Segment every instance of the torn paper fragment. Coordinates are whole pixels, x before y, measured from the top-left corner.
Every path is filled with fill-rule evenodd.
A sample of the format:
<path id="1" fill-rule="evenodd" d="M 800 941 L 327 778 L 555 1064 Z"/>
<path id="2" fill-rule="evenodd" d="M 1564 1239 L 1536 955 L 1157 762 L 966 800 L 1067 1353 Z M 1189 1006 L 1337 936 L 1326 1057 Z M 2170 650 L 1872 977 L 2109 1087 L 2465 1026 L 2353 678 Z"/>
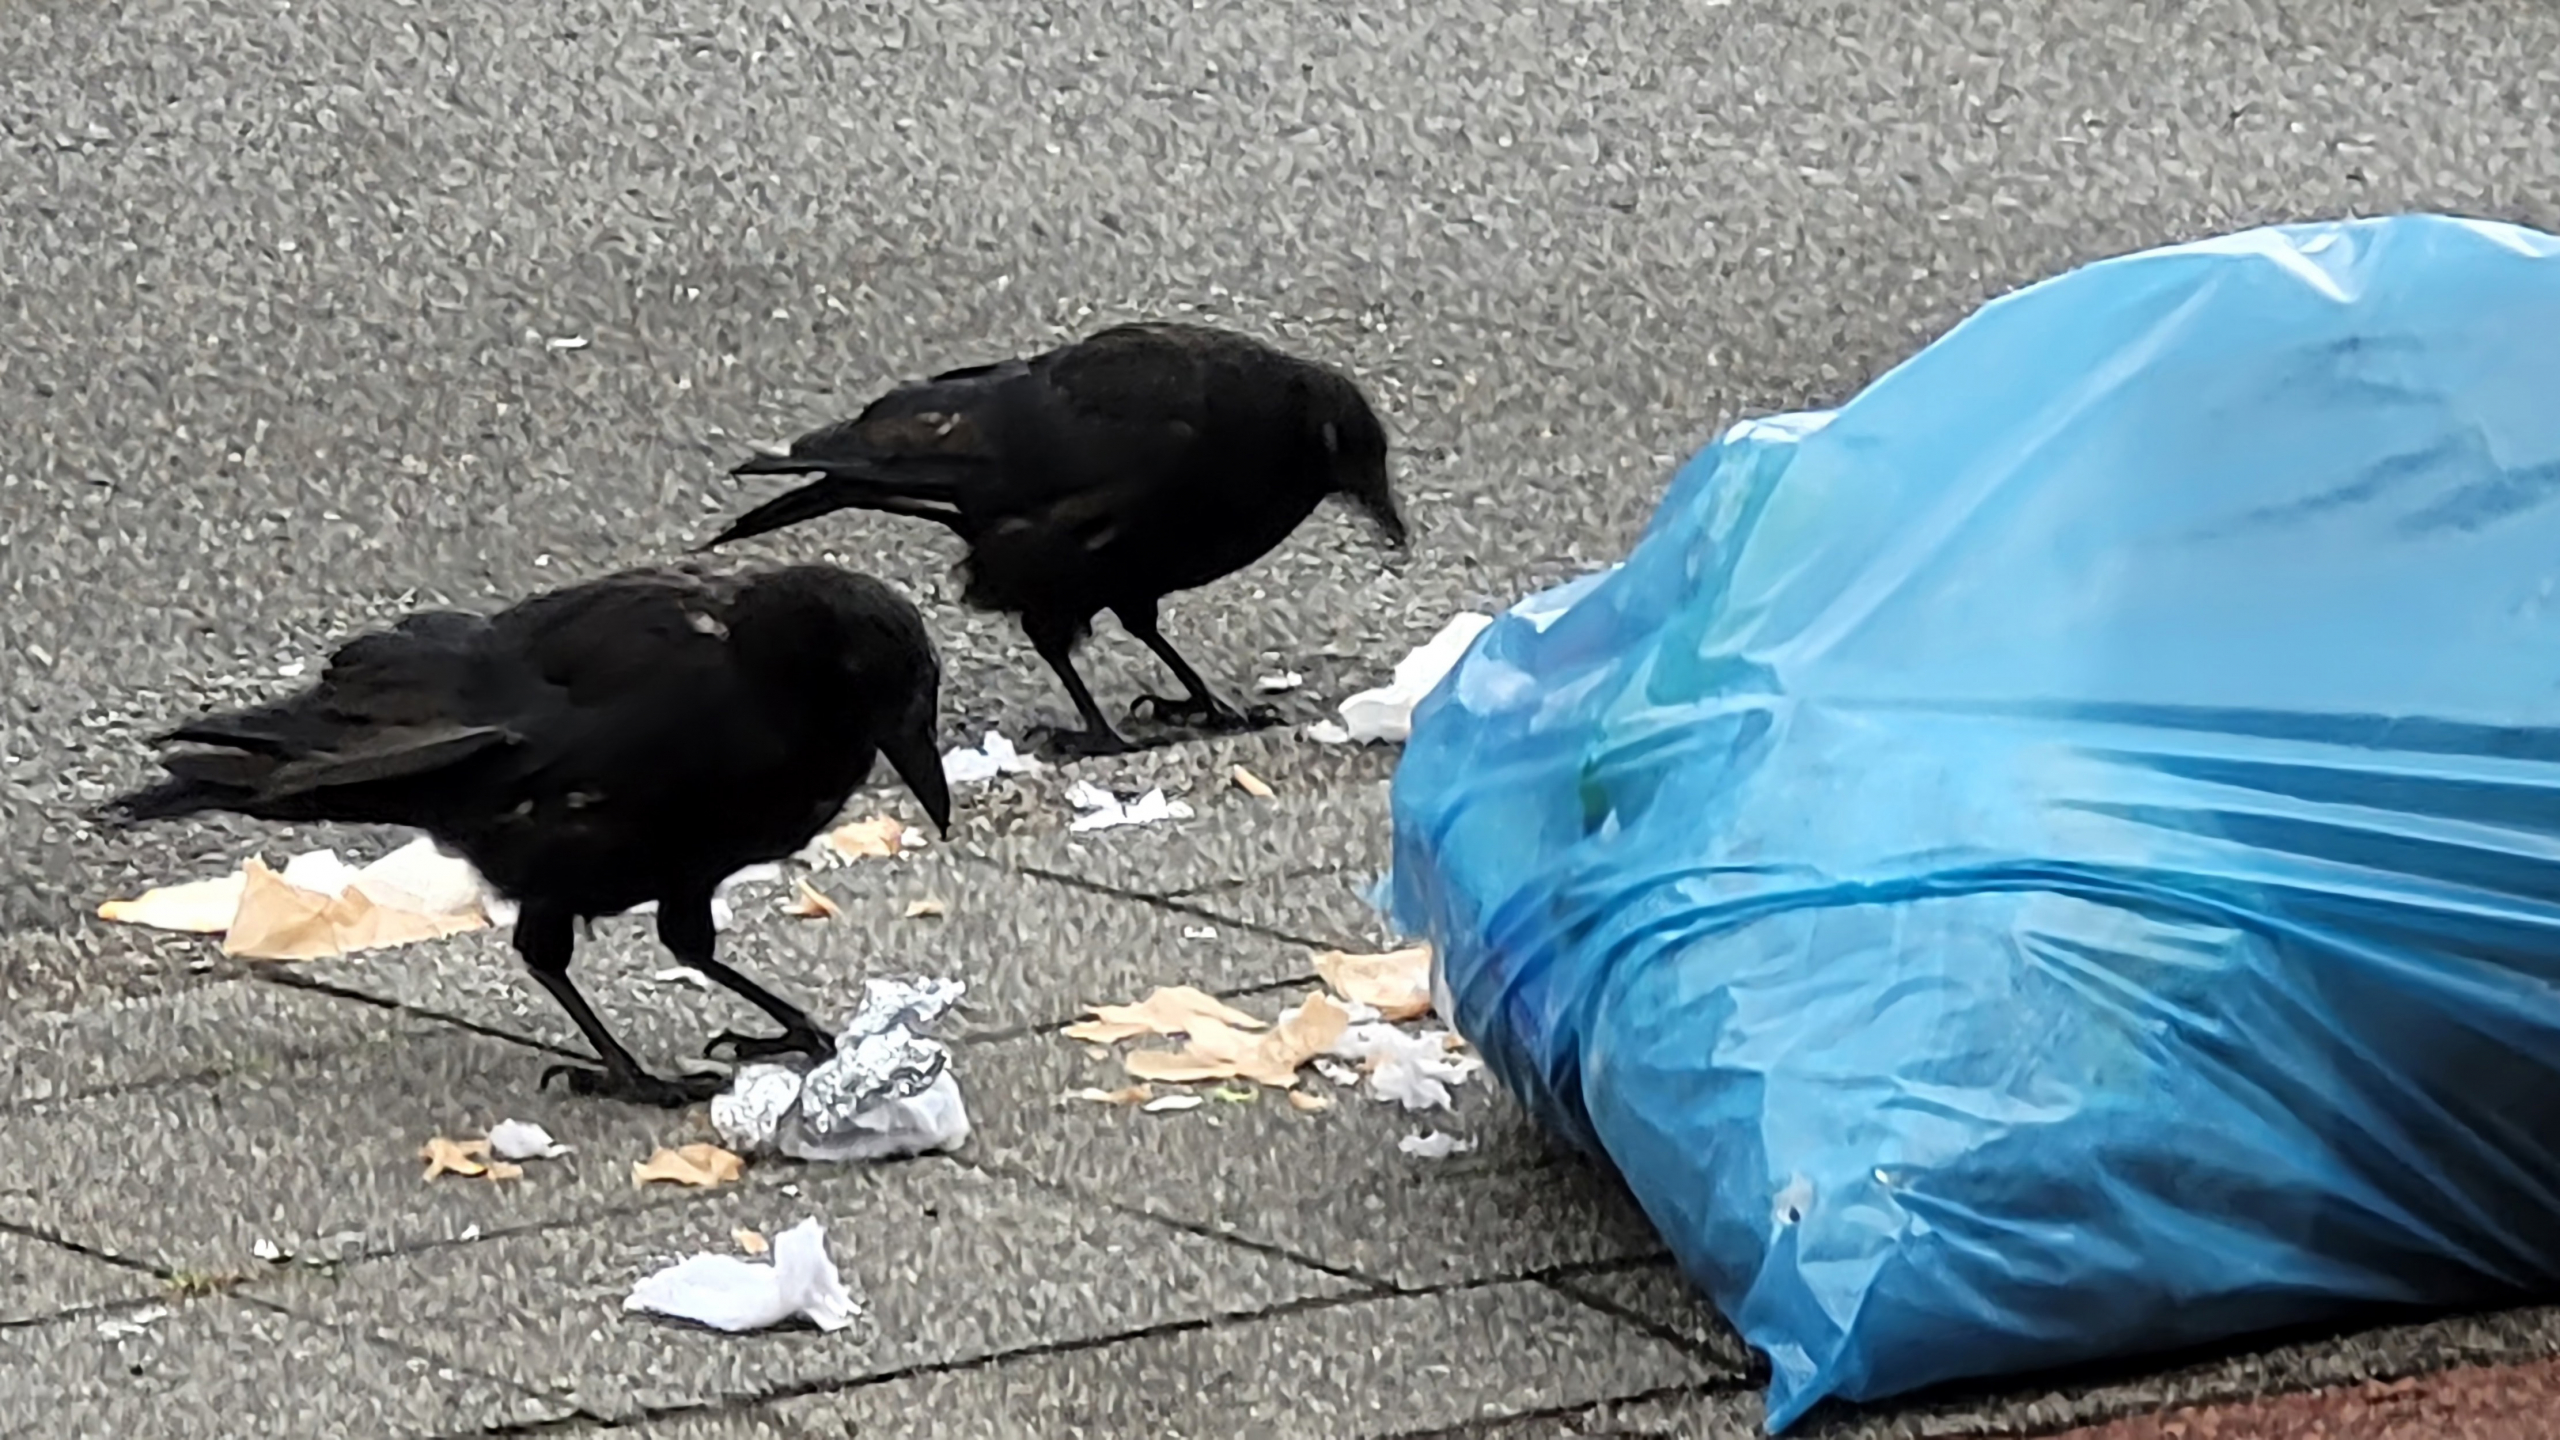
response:
<path id="1" fill-rule="evenodd" d="M 430 1138 L 419 1150 L 418 1157 L 428 1163 L 421 1180 L 431 1181 L 441 1174 L 450 1173 L 475 1179 L 486 1174 L 488 1168 L 484 1161 L 489 1151 L 488 1140 L 457 1141 L 441 1135 Z"/>
<path id="2" fill-rule="evenodd" d="M 240 904 L 221 947 L 226 955 L 269 960 L 315 959 L 416 942 L 486 925 L 481 914 L 431 916 L 380 905 L 356 889 L 334 894 L 297 887 L 254 857 L 246 863 Z"/>
<path id="3" fill-rule="evenodd" d="M 540 1125 L 509 1119 L 501 1121 L 490 1129 L 487 1138 L 488 1149 L 500 1159 L 511 1161 L 557 1158 L 568 1153 L 568 1147 L 560 1144 Z"/>
<path id="4" fill-rule="evenodd" d="M 1340 1005 L 1317 990 L 1264 1034 L 1250 1034 L 1204 1016 L 1192 1022 L 1184 1049 L 1136 1051 L 1123 1058 L 1124 1067 L 1135 1079 L 1175 1083 L 1241 1079 L 1284 1090 L 1295 1085 L 1300 1067 L 1335 1045 L 1349 1023 Z"/>
<path id="5" fill-rule="evenodd" d="M 736 1154 L 708 1143 L 695 1143 L 675 1148 L 659 1148 L 648 1160 L 632 1163 L 632 1177 L 635 1188 L 657 1182 L 678 1184 L 698 1188 L 712 1188 L 738 1180 L 743 1175 L 744 1161 Z"/>
<path id="6" fill-rule="evenodd" d="M 929 897 L 911 902 L 904 910 L 904 918 L 912 919 L 921 918 L 938 918 L 947 915 L 947 904 L 938 898 Z"/>
<path id="7" fill-rule="evenodd" d="M 625 1311 L 653 1313 L 734 1334 L 762 1330 L 798 1317 L 829 1333 L 847 1327 L 862 1311 L 826 1249 L 823 1226 L 812 1216 L 770 1240 L 771 1263 L 759 1263 L 724 1254 L 701 1253 L 640 1279 L 626 1300 Z"/>
<path id="8" fill-rule="evenodd" d="M 284 1263 L 289 1258 L 280 1245 L 272 1239 L 261 1237 L 253 1241 L 252 1252 L 254 1257 L 271 1264 Z"/>
<path id="9" fill-rule="evenodd" d="M 1204 1103 L 1200 1095 L 1187 1093 L 1167 1094 L 1150 1100 L 1140 1107 L 1145 1113 L 1170 1113 L 1196 1109 Z"/>
<path id="10" fill-rule="evenodd" d="M 1266 694 L 1283 693 L 1296 690 L 1304 684 L 1304 677 L 1296 671 L 1259 676 L 1256 682 L 1256 691 Z"/>
<path id="11" fill-rule="evenodd" d="M 1374 1008 L 1385 1021 L 1403 1021 L 1417 1018 L 1431 1011 L 1430 972 L 1432 948 L 1425 944 L 1379 954 L 1354 954 L 1336 950 L 1318 953 L 1314 961 L 1315 969 L 1336 994 L 1349 1001 Z"/>
<path id="12" fill-rule="evenodd" d="M 1161 788 L 1153 788 L 1135 800 L 1123 801 L 1108 791 L 1087 781 L 1077 781 L 1068 792 L 1069 803 L 1080 812 L 1070 823 L 1070 830 L 1081 833 L 1190 818 L 1194 812 L 1187 802 L 1169 799 Z"/>
<path id="13" fill-rule="evenodd" d="M 247 878 L 241 872 L 223 876 L 148 889 L 136 898 L 108 900 L 99 907 L 97 914 L 104 920 L 170 931 L 204 934 L 224 934 L 232 925 Z"/>
<path id="14" fill-rule="evenodd" d="M 1409 738 L 1412 711 L 1448 675 L 1482 631 L 1492 623 L 1492 617 L 1473 612 L 1464 612 L 1452 618 L 1433 638 L 1398 662 L 1388 684 L 1347 697 L 1338 708 L 1347 738 L 1364 743 L 1379 742 L 1400 743 Z"/>
<path id="15" fill-rule="evenodd" d="M 1274 789 L 1252 771 L 1241 765 L 1235 765 L 1230 772 L 1230 779 L 1235 786 L 1255 798 L 1266 799 L 1274 798 Z"/>
<path id="16" fill-rule="evenodd" d="M 1086 1087 L 1070 1093 L 1070 1099 L 1117 1106 L 1142 1105 L 1155 1098 L 1152 1088 L 1144 1084 L 1137 1084 L 1115 1090 L 1104 1090 L 1097 1087 Z"/>
<path id="17" fill-rule="evenodd" d="M 345 883 L 379 904 L 430 915 L 464 915 L 484 911 L 487 883 L 466 860 L 443 853 L 430 838 L 421 836 L 354 871 Z M 293 880 L 289 864 L 285 878 Z"/>
<path id="18" fill-rule="evenodd" d="M 1398 1148 L 1402 1153 L 1419 1158 L 1438 1160 L 1473 1149 L 1475 1143 L 1437 1130 L 1422 1134 L 1409 1134 L 1399 1139 Z"/>
<path id="19" fill-rule="evenodd" d="M 905 828 L 901 822 L 889 816 L 876 816 L 835 827 L 826 834 L 825 841 L 829 848 L 844 859 L 881 858 L 895 856 L 901 852 Z"/>
<path id="20" fill-rule="evenodd" d="M 563 335 L 546 338 L 546 348 L 555 352 L 580 350 L 588 347 L 592 341 L 582 335 Z"/>
<path id="21" fill-rule="evenodd" d="M 1266 1027 L 1263 1021 L 1189 985 L 1158 987 L 1137 1004 L 1090 1006 L 1094 1019 L 1070 1025 L 1063 1032 L 1068 1038 L 1094 1044 L 1108 1044 L 1142 1035 L 1175 1036 L 1189 1033 L 1196 1021 L 1209 1020 L 1234 1029 L 1259 1030 Z"/>
<path id="22" fill-rule="evenodd" d="M 782 908 L 784 914 L 793 918 L 810 919 L 823 919 L 837 917 L 842 913 L 840 907 L 832 900 L 803 879 L 795 880 L 795 897 Z"/>
<path id="23" fill-rule="evenodd" d="M 1043 768 L 1039 761 L 1022 753 L 998 731 L 988 730 L 977 748 L 960 747 L 942 756 L 946 782 L 951 785 L 982 783 L 1003 775 L 1021 774 Z"/>
<path id="24" fill-rule="evenodd" d="M 1288 1103 L 1294 1108 L 1303 1112 L 1320 1112 L 1330 1109 L 1334 1103 L 1331 1097 L 1318 1093 L 1295 1089 L 1286 1092 Z"/>
<path id="25" fill-rule="evenodd" d="M 653 971 L 650 978 L 653 982 L 664 984 L 683 984 L 707 992 L 712 988 L 712 982 L 701 972 L 690 967 L 678 966 Z"/>
<path id="26" fill-rule="evenodd" d="M 1306 738 L 1317 743 L 1331 745 L 1342 745 L 1351 743 L 1353 737 L 1350 731 L 1340 724 L 1330 720 L 1320 720 L 1307 725 L 1302 732 Z"/>
<path id="27" fill-rule="evenodd" d="M 125 1316 L 102 1319 L 97 1323 L 96 1332 L 102 1339 L 121 1340 L 141 1335 L 151 1325 L 167 1317 L 171 1312 L 167 1306 L 152 1305 L 134 1311 Z"/>
<path id="28" fill-rule="evenodd" d="M 744 1254 L 759 1256 L 769 1253 L 770 1246 L 765 1236 L 753 1229 L 741 1227 L 732 1230 L 732 1240 Z"/>

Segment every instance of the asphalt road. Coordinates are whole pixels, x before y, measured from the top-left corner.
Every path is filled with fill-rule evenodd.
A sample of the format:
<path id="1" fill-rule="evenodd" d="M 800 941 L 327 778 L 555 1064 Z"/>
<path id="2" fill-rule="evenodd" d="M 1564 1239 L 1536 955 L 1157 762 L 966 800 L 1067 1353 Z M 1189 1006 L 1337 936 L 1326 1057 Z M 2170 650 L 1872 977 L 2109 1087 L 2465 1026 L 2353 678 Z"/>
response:
<path id="1" fill-rule="evenodd" d="M 443 8 L 377 0 L 0 0 L 0 521 L 6 521 L 6 851 L 0 1002 L 15 1006 L 184 982 L 157 946 L 84 918 L 105 893 L 233 859 L 254 830 L 180 827 L 110 844 L 71 812 L 141 773 L 140 733 L 203 701 L 272 688 L 357 626 L 419 601 L 479 604 L 677 551 L 749 499 L 721 473 L 743 446 L 842 412 L 896 377 L 1040 345 L 1120 317 L 1192 313 L 1223 319 L 1355 366 L 1390 412 L 1421 545 L 1394 569 L 1330 515 L 1265 566 L 1174 606 L 1171 633 L 1231 688 L 1269 662 L 1310 674 L 1310 706 L 1369 680 L 1447 615 L 1612 559 L 1640 525 L 1672 464 L 1735 414 L 1838 400 L 1990 295 L 2095 256 L 2258 222 L 2421 207 L 2560 222 L 2560 11 L 2546 4 L 1866 0 L 1424 0 L 1402 6 L 684 0 L 633 9 L 564 0 Z M 763 548 L 853 559 L 924 599 L 950 653 L 952 721 L 1022 727 L 1062 707 L 1015 634 L 951 606 L 949 542 L 906 523 L 846 516 Z M 1115 697 L 1144 675 L 1133 646 L 1106 629 L 1095 677 Z"/>

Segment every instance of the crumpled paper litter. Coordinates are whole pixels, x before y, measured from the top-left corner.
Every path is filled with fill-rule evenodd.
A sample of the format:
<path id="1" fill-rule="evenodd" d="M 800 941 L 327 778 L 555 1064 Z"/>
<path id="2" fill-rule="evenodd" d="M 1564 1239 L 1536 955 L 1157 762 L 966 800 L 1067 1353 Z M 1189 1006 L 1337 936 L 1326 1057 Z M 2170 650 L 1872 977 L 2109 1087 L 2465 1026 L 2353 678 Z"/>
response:
<path id="1" fill-rule="evenodd" d="M 822 1331 L 833 1332 L 849 1326 L 863 1311 L 827 1250 L 824 1227 L 814 1215 L 771 1238 L 769 1264 L 725 1254 L 700 1253 L 639 1279 L 624 1303 L 625 1311 L 656 1314 L 735 1334 L 765 1329 L 802 1317 Z"/>
<path id="2" fill-rule="evenodd" d="M 836 1054 L 816 1065 L 763 1063 L 740 1067 L 729 1089 L 710 1101 L 711 1120 L 723 1143 L 742 1154 L 776 1153 L 808 1161 L 865 1161 L 947 1152 L 965 1143 L 972 1128 L 945 1044 L 917 1033 L 957 1004 L 967 987 L 957 980 L 898 981 L 867 979 L 864 1003 L 836 1040 Z"/>

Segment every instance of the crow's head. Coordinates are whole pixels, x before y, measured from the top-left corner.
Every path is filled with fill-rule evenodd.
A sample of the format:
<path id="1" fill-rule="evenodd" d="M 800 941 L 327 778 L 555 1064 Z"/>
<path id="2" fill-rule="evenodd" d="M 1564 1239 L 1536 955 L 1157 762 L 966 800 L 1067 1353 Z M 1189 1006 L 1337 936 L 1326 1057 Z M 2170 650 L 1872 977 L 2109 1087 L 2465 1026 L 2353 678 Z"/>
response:
<path id="1" fill-rule="evenodd" d="M 1331 491 L 1344 497 L 1368 514 L 1389 544 L 1401 550 L 1410 543 L 1409 531 L 1394 493 L 1389 467 L 1389 441 L 1380 418 L 1356 384 L 1345 377 L 1328 373 L 1321 382 L 1310 387 L 1307 417 L 1316 445 L 1322 450 Z"/>

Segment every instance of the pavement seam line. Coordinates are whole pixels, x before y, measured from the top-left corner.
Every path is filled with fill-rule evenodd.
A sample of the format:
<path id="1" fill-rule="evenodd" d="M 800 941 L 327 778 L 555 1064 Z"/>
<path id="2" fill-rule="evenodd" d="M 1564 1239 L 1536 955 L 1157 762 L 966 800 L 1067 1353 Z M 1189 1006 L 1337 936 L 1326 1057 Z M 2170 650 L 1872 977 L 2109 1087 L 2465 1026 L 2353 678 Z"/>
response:
<path id="1" fill-rule="evenodd" d="M 1077 1339 L 1042 1342 L 972 1357 L 917 1363 L 843 1381 L 817 1380 L 782 1386 L 760 1395 L 663 1407 L 642 1407 L 628 1419 L 604 1419 L 584 1424 L 574 1417 L 484 1428 L 471 1436 L 505 1436 L 571 1433 L 576 1429 L 628 1429 L 675 1419 L 745 1413 L 776 1404 L 823 1395 L 838 1395 L 921 1377 L 971 1372 L 1017 1361 L 1092 1352 L 1120 1344 L 1190 1334 L 1226 1326 L 1402 1299 L 1425 1299 L 1525 1283 L 1539 1283 L 1556 1276 L 1605 1272 L 1625 1265 L 1624 1261 L 1573 1263 L 1519 1275 L 1484 1277 L 1379 1292 L 1303 1297 L 1251 1312 L 1221 1312 Z M 1607 1400 L 1557 1408 L 1565 1415 Z"/>
<path id="2" fill-rule="evenodd" d="M 1462 1422 L 1456 1425 L 1411 1430 L 1374 1433 L 1363 1440 L 1471 1440 L 1497 1435 L 1508 1427 L 1541 1420 L 1566 1420 L 1600 1407 L 1630 1405 L 1695 1396 L 1708 1396 L 1727 1392 L 1728 1387 L 1716 1385 L 1673 1385 L 1585 1402 L 1522 1411 L 1509 1415 Z M 1585 1440 L 1612 1440 L 1616 1437 L 1651 1437 L 1668 1433 L 1660 1431 L 1611 1429 L 1577 1432 Z"/>
<path id="3" fill-rule="evenodd" d="M 1619 1321 L 1668 1344 L 1695 1359 L 1709 1362 L 1720 1371 L 1730 1368 L 1730 1361 L 1711 1346 L 1683 1334 L 1673 1327 L 1608 1298 L 1575 1288 L 1569 1282 L 1540 1280 L 1540 1284 L 1564 1299 Z M 1747 1366 L 1735 1376 L 1738 1383 L 1747 1383 L 1752 1375 Z"/>
<path id="4" fill-rule="evenodd" d="M 1317 950 L 1339 948 L 1339 942 L 1327 941 L 1192 904 L 1174 895 L 1135 890 L 1028 863 L 1006 868 L 1012 873 L 1197 919 L 1221 922 L 1241 931 Z"/>
<path id="5" fill-rule="evenodd" d="M 577 1415 L 593 1413 L 557 1394 L 420 1349 L 372 1323 L 363 1325 L 362 1335 L 371 1344 L 450 1373 L 489 1384 L 510 1393 L 569 1407 L 571 1416 L 556 1417 L 562 1422 Z M 338 1326 L 314 1316 L 305 1314 L 278 1300 L 240 1292 L 231 1297 L 277 1316 L 325 1329 Z"/>
<path id="6" fill-rule="evenodd" d="M 1082 1203 L 1091 1204 L 1120 1215 L 1275 1259 L 1358 1285 L 1379 1296 L 1391 1296 L 1397 1292 L 1393 1284 L 1345 1267 L 1339 1267 L 1278 1245 L 1222 1230 L 1208 1224 L 1154 1212 L 1108 1196 L 1091 1193 L 1071 1183 L 1050 1180 L 1008 1160 L 973 1161 L 955 1155 L 958 1162 L 987 1175 L 1023 1184 Z"/>

